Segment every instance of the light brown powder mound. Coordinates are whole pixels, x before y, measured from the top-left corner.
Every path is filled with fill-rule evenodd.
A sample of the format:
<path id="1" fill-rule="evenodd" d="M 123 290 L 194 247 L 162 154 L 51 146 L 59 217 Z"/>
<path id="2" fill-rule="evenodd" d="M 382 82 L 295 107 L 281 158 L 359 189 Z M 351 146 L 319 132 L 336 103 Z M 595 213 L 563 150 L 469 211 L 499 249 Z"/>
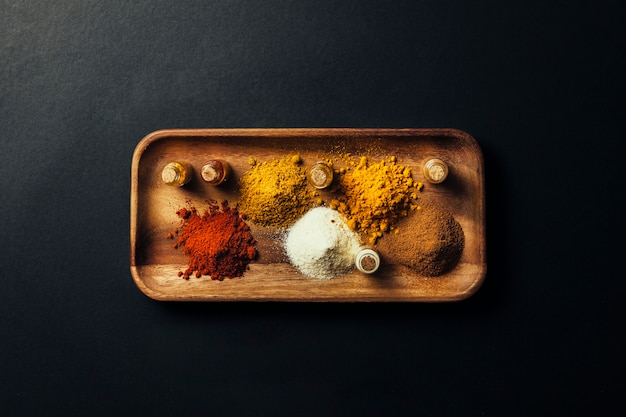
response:
<path id="1" fill-rule="evenodd" d="M 451 271 L 459 263 L 465 242 L 464 234 L 461 226 L 452 214 L 427 201 L 421 200 L 419 208 L 397 223 L 397 232 L 386 235 L 379 241 L 378 248 L 381 255 L 393 263 L 398 263 L 409 267 L 419 274 L 430 277 L 439 276 Z"/>

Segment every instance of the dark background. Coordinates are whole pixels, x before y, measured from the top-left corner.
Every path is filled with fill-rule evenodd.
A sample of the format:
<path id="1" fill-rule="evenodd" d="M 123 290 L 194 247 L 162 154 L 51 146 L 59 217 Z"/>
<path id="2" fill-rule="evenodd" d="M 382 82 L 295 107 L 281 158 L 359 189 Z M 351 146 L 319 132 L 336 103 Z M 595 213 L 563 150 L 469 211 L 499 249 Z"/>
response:
<path id="1" fill-rule="evenodd" d="M 0 1 L 0 126 L 1 164 L 0 415 L 375 415 L 616 415 L 626 407 L 624 320 L 625 273 L 623 155 L 626 58 L 626 9 L 623 2 L 515 1 L 120 1 L 67 0 L 56 2 Z M 202 127 L 453 127 L 474 135 L 484 151 L 486 176 L 488 272 L 483 288 L 467 301 L 439 304 L 162 303 L 149 299 L 136 288 L 129 273 L 130 160 L 136 143 L 154 129 Z"/>

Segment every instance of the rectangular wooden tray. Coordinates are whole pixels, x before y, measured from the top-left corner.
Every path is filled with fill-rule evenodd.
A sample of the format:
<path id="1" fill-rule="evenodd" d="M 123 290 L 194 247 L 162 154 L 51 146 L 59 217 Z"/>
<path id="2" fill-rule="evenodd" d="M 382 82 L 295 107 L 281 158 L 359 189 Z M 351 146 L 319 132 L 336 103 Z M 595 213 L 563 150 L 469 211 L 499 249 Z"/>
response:
<path id="1" fill-rule="evenodd" d="M 483 156 L 473 137 L 463 131 L 452 129 L 299 129 L 194 129 L 162 130 L 151 133 L 139 142 L 132 157 L 130 239 L 130 270 L 135 283 L 142 292 L 153 299 L 168 301 L 320 301 L 347 302 L 378 301 L 434 302 L 461 300 L 471 295 L 480 287 L 486 272 Z M 180 224 L 175 211 L 192 201 L 199 210 L 207 199 L 220 200 L 227 199 L 234 207 L 238 196 L 237 179 L 250 168 L 249 159 L 252 155 L 259 162 L 297 152 L 307 164 L 327 156 L 336 156 L 338 150 L 357 156 L 368 155 L 374 162 L 392 154 L 398 157 L 398 163 L 412 168 L 414 180 L 424 182 L 425 186 L 421 194 L 449 210 L 461 225 L 465 235 L 465 245 L 459 264 L 450 273 L 434 278 L 423 277 L 400 265 L 384 265 L 372 276 L 355 272 L 330 280 L 319 280 L 304 276 L 287 262 L 275 238 L 275 231 L 259 227 L 252 227 L 260 254 L 243 277 L 216 281 L 207 277 L 182 279 L 176 274 L 187 266 L 187 259 L 182 250 L 175 250 L 166 235 Z M 205 185 L 197 172 L 207 159 L 225 159 L 231 164 L 234 177 L 225 187 L 212 187 Z M 160 173 L 166 163 L 179 159 L 188 160 L 196 169 L 192 181 L 184 187 L 171 187 L 162 183 Z M 421 167 L 432 157 L 442 159 L 448 164 L 450 173 L 446 181 L 435 186 L 425 181 Z"/>

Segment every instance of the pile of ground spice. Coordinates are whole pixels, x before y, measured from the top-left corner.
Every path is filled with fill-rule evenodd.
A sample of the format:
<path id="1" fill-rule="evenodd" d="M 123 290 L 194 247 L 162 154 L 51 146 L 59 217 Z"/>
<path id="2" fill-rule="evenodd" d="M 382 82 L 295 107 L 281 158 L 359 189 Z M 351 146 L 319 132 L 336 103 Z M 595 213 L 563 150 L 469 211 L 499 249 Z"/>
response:
<path id="1" fill-rule="evenodd" d="M 228 203 L 225 199 L 220 206 L 212 203 L 201 215 L 195 207 L 178 209 L 176 213 L 182 221 L 182 225 L 175 233 L 178 237 L 174 247 L 184 247 L 184 252 L 189 258 L 188 268 L 184 271 L 179 271 L 179 276 L 187 280 L 194 273 L 197 278 L 203 275 L 209 275 L 211 279 L 221 281 L 226 277 L 233 278 L 242 276 L 249 266 L 250 262 L 256 258 L 257 252 L 255 246 L 256 242 L 251 234 L 248 226 L 236 208 L 229 207 Z M 174 238 L 174 234 L 168 234 L 168 238 Z"/>
<path id="2" fill-rule="evenodd" d="M 310 277 L 320 279 L 331 279 L 350 272 L 354 267 L 355 257 L 360 248 L 360 239 L 358 234 L 348 228 L 343 217 L 338 212 L 327 207 L 317 207 L 310 210 L 290 228 L 285 238 L 285 251 L 291 263 L 303 274 Z"/>
<path id="3" fill-rule="evenodd" d="M 238 206 L 241 212 L 245 214 L 249 220 L 258 225 L 265 226 L 287 227 L 303 215 L 315 202 L 316 193 L 308 185 L 305 172 L 300 155 L 291 155 L 278 159 L 274 159 L 259 163 L 254 158 L 250 158 L 251 169 L 240 178 L 240 189 L 241 195 L 238 202 Z"/>
<path id="4" fill-rule="evenodd" d="M 384 233 L 389 231 L 399 219 L 405 216 L 418 206 L 413 202 L 418 198 L 417 192 L 421 190 L 423 184 L 413 181 L 411 168 L 398 164 L 395 156 L 388 157 L 378 162 L 372 162 L 364 156 L 357 160 L 351 159 L 347 170 L 341 173 L 339 180 L 341 195 L 331 201 L 330 207 L 337 210 L 346 217 L 348 226 L 362 234 L 369 234 L 369 244 L 374 244 Z"/>
<path id="5" fill-rule="evenodd" d="M 451 271 L 459 262 L 464 248 L 465 240 L 464 234 L 461 226 L 451 213 L 440 208 L 431 202 L 421 201 L 417 209 L 398 223 L 394 233 L 383 237 L 379 242 L 377 247 L 382 256 L 392 262 L 402 264 L 409 267 L 419 274 L 430 277 L 439 276 Z"/>

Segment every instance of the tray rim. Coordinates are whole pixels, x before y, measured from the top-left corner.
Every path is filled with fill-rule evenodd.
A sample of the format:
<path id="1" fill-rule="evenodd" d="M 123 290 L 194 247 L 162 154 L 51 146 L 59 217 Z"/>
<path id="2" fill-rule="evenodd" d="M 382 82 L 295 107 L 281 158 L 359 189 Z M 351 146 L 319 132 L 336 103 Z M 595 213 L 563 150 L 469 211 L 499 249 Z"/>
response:
<path id="1" fill-rule="evenodd" d="M 133 280 L 140 291 L 150 298 L 160 301 L 206 301 L 221 302 L 254 301 L 268 302 L 272 301 L 297 302 L 413 302 L 446 302 L 463 300 L 475 294 L 482 285 L 487 273 L 485 193 L 484 174 L 484 156 L 482 150 L 474 137 L 465 131 L 454 128 L 305 128 L 172 128 L 155 130 L 142 138 L 137 144 L 133 152 L 131 164 L 130 223 L 130 270 Z M 477 265 L 481 268 L 480 273 L 466 290 L 448 296 L 434 297 L 422 300 L 404 300 L 400 299 L 366 300 L 337 299 L 333 300 L 317 299 L 269 298 L 265 299 L 247 298 L 213 299 L 197 297 L 172 296 L 154 290 L 146 285 L 139 273 L 136 258 L 138 199 L 138 183 L 139 163 L 143 154 L 151 144 L 163 139 L 175 137 L 186 138 L 209 138 L 234 136 L 247 137 L 321 137 L 336 136 L 365 137 L 378 135 L 402 137 L 421 136 L 434 136 L 451 137 L 463 140 L 470 147 L 478 162 L 478 173 L 481 180 L 477 186 L 482 197 L 479 202 L 480 206 L 481 237 L 479 250 L 482 255 L 483 262 Z"/>

